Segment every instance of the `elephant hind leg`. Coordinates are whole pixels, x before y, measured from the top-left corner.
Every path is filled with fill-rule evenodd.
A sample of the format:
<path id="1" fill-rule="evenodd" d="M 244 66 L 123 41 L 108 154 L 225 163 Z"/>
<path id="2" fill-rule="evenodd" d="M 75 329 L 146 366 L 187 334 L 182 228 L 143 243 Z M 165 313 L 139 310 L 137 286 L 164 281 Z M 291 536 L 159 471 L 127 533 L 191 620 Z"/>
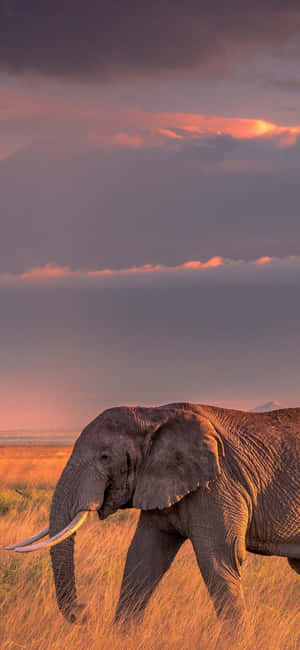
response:
<path id="1" fill-rule="evenodd" d="M 298 574 L 300 574 L 300 559 L 290 558 L 288 558 L 288 562 L 291 568 Z"/>

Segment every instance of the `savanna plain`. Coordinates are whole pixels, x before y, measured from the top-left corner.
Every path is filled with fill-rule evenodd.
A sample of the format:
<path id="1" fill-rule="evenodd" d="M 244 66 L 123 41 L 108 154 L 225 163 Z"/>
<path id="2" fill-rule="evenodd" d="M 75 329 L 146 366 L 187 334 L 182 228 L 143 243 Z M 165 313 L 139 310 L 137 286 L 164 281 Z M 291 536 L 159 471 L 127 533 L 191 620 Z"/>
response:
<path id="1" fill-rule="evenodd" d="M 90 515 L 88 522 L 76 535 L 76 569 L 79 601 L 87 603 L 88 619 L 84 625 L 72 626 L 65 621 L 57 610 L 48 551 L 24 555 L 3 551 L 3 546 L 25 538 L 47 525 L 52 494 L 57 480 L 71 452 L 71 446 L 6 446 L 0 447 L 0 604 L 1 614 L 0 631 L 0 649 L 52 650 L 59 649 L 140 649 L 155 650 L 163 648 L 200 650 L 232 647 L 229 639 L 217 639 L 218 624 L 199 572 L 190 542 L 185 543 L 151 600 L 142 623 L 137 627 L 128 625 L 123 632 L 112 623 L 127 549 L 135 528 L 139 512 L 132 510 L 120 511 L 103 522 L 99 521 L 97 515 Z M 248 554 L 243 574 L 243 584 L 248 608 L 255 630 L 255 635 L 250 647 L 261 649 L 295 649 L 300 647 L 300 577 L 290 570 L 285 559 L 260 557 Z M 241 639 L 234 647 L 248 647 L 246 640 Z"/>

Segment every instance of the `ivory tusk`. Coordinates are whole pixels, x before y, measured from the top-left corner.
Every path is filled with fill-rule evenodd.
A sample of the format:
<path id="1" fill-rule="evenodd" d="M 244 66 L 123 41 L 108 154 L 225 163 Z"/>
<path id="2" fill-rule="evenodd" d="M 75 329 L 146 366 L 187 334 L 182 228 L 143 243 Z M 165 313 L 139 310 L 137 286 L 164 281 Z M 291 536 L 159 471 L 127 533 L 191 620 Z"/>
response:
<path id="1" fill-rule="evenodd" d="M 5 550 L 14 550 L 18 547 L 23 547 L 41 539 L 47 535 L 48 535 L 49 531 L 49 526 L 46 527 L 34 535 L 22 541 L 16 543 L 12 545 L 5 547 Z"/>
<path id="2" fill-rule="evenodd" d="M 87 517 L 89 511 L 80 511 L 74 518 L 65 528 L 49 539 L 37 544 L 33 544 L 26 546 L 20 547 L 16 547 L 15 550 L 17 552 L 29 552 L 34 551 L 53 546 L 59 543 L 73 534 L 83 524 Z"/>

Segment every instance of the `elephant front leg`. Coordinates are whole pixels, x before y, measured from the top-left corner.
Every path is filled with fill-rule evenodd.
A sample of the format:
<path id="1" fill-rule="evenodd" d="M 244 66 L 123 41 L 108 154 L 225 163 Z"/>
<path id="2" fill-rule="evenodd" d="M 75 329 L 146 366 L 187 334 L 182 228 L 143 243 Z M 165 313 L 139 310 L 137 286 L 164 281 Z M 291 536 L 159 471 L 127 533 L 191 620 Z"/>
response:
<path id="1" fill-rule="evenodd" d="M 223 641 L 225 645 L 225 638 L 232 642 L 232 640 L 250 639 L 252 633 L 248 618 L 244 597 L 241 584 L 240 571 L 240 563 L 236 552 L 237 538 L 232 544 L 230 548 L 225 544 L 218 547 L 212 543 L 209 548 L 199 540 L 193 543 L 199 567 L 219 620 L 221 624 Z"/>
<path id="2" fill-rule="evenodd" d="M 128 551 L 115 619 L 124 625 L 131 619 L 137 619 L 141 617 L 151 595 L 161 579 L 170 566 L 184 539 L 179 534 L 170 534 L 160 530 L 157 526 L 151 513 L 142 512 L 132 541 Z"/>

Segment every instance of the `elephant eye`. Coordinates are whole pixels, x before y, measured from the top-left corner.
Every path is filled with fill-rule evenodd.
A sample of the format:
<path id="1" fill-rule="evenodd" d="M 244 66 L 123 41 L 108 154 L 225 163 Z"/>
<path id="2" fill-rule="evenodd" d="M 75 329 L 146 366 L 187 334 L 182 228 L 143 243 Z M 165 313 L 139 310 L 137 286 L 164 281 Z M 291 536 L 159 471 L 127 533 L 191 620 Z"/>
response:
<path id="1" fill-rule="evenodd" d="M 101 462 L 102 461 L 106 461 L 110 460 L 110 456 L 107 452 L 103 452 L 100 457 Z"/>

